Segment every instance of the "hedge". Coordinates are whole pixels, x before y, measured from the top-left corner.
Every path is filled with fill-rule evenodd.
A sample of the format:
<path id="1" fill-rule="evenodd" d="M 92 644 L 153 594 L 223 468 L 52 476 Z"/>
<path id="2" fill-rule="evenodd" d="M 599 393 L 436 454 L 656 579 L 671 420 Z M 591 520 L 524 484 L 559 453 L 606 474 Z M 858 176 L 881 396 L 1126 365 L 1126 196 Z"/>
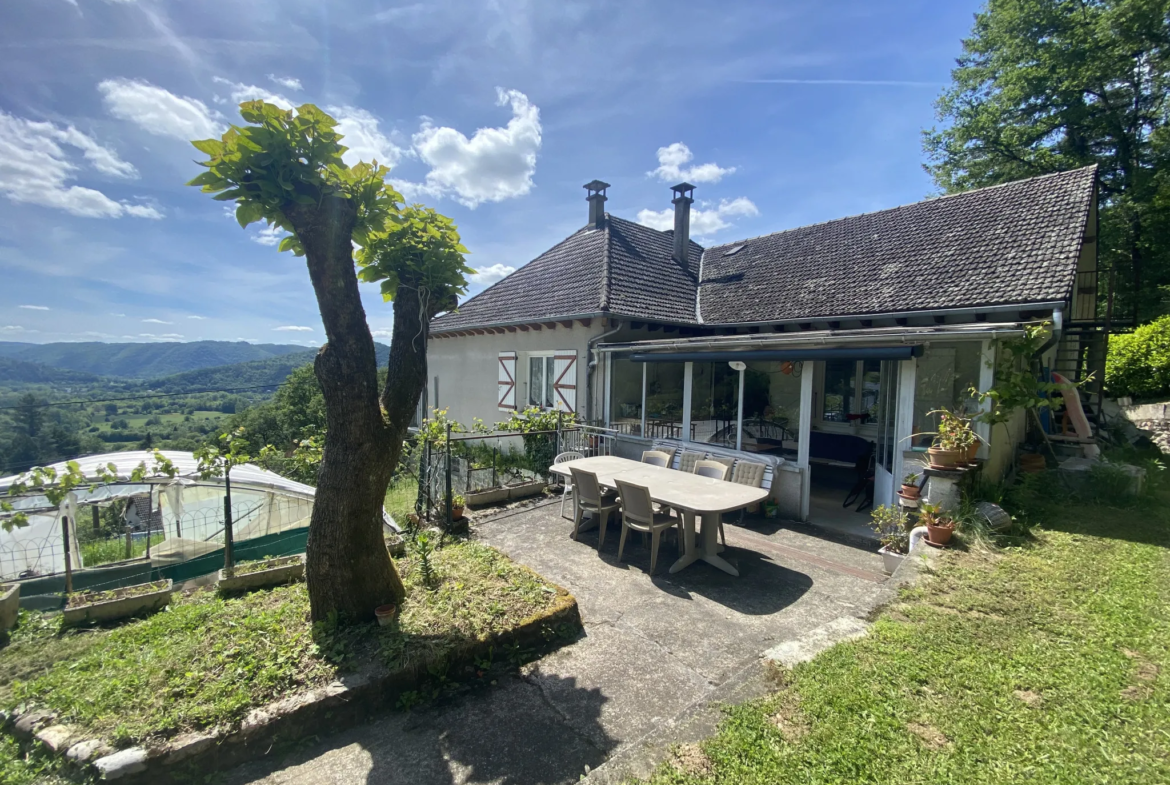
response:
<path id="1" fill-rule="evenodd" d="M 1140 327 L 1131 333 L 1110 337 L 1106 368 L 1106 388 L 1111 396 L 1130 396 L 1140 398 L 1152 398 L 1170 393 L 1170 316 L 1166 316 Z"/>

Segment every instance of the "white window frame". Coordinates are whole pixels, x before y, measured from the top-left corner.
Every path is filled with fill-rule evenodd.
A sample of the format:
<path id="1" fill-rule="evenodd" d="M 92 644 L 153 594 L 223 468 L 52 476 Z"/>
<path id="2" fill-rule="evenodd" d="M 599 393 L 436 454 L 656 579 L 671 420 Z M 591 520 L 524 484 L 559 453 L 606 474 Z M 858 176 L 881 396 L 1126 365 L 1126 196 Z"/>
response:
<path id="1" fill-rule="evenodd" d="M 525 363 L 525 408 L 535 406 L 543 410 L 556 409 L 556 393 L 549 381 L 550 374 L 555 383 L 555 364 L 554 359 L 557 353 L 555 350 L 541 350 L 524 353 Z M 532 365 L 530 361 L 534 358 L 543 358 L 543 375 L 540 402 L 533 404 L 531 394 L 532 390 L 531 375 Z M 551 399 L 546 403 L 545 398 L 546 394 L 551 394 Z"/>
<path id="2" fill-rule="evenodd" d="M 861 423 L 854 425 L 849 422 L 841 422 L 823 419 L 824 400 L 826 395 L 825 376 L 828 360 L 824 360 L 815 362 L 815 410 L 812 415 L 818 430 L 829 432 L 870 434 L 877 436 L 877 423 Z M 864 385 L 864 359 L 853 361 L 855 365 L 854 380 L 854 400 L 859 401 L 863 399 Z"/>

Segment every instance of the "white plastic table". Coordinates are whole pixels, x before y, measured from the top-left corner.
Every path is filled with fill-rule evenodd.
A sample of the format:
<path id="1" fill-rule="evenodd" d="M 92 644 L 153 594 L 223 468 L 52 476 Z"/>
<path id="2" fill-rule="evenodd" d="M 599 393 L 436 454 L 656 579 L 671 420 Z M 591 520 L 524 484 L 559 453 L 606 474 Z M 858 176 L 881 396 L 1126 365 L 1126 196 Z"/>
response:
<path id="1" fill-rule="evenodd" d="M 647 487 L 654 502 L 682 511 L 684 520 L 684 554 L 670 568 L 669 573 L 676 573 L 698 560 L 704 561 L 733 576 L 738 576 L 737 569 L 718 555 L 718 529 L 721 514 L 747 507 L 765 499 L 769 493 L 764 489 L 710 478 L 613 456 L 597 456 L 564 462 L 550 467 L 550 471 L 571 480 L 571 468 L 595 473 L 601 486 L 616 489 L 615 478 Z M 695 536 L 695 516 L 700 518 L 702 523 L 699 540 Z"/>

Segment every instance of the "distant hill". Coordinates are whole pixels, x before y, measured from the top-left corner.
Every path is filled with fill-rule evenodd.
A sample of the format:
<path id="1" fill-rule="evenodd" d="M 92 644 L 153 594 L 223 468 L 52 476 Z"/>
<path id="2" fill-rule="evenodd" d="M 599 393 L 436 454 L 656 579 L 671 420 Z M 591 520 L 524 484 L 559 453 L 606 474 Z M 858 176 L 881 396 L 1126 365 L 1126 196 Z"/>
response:
<path id="1" fill-rule="evenodd" d="M 147 385 L 150 389 L 162 392 L 183 392 L 199 390 L 221 390 L 264 385 L 276 385 L 281 383 L 297 368 L 313 361 L 318 350 L 302 350 L 298 352 L 247 362 L 200 369 L 151 380 Z M 388 361 L 389 347 L 376 341 L 376 354 L 379 368 L 384 367 Z"/>
<path id="2" fill-rule="evenodd" d="M 199 341 L 194 342 L 140 343 L 104 343 L 100 342 L 36 344 L 9 342 L 0 342 L 0 356 L 59 369 L 103 376 L 136 379 L 150 379 L 203 369 L 265 360 L 293 354 L 306 355 L 304 346 L 220 341 Z"/>
<path id="3" fill-rule="evenodd" d="M 99 382 L 101 378 L 92 374 L 55 368 L 36 363 L 0 356 L 0 384 L 28 383 L 33 384 L 87 384 Z"/>

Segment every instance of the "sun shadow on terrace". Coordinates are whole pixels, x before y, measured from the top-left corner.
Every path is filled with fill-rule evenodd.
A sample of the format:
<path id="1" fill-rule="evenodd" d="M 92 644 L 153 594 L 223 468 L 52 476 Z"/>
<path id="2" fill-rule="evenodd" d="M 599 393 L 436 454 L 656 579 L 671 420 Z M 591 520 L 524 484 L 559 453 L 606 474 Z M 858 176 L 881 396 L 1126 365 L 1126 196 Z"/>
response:
<path id="1" fill-rule="evenodd" d="M 813 585 L 812 578 L 801 572 L 781 566 L 764 555 L 749 549 L 730 546 L 720 555 L 739 570 L 738 578 L 705 563 L 697 562 L 673 575 L 668 571 L 679 555 L 673 533 L 663 534 L 654 575 L 650 576 L 650 560 L 649 537 L 644 542 L 635 534 L 629 535 L 621 562 L 617 558 L 620 529 L 612 526 L 607 529 L 605 543 L 599 555 L 605 569 L 628 570 L 649 576 L 648 586 L 684 600 L 700 596 L 744 615 L 765 616 L 780 612 L 800 599 Z M 591 547 L 596 554 L 598 536 L 595 530 L 582 533 L 578 542 L 568 544 L 577 547 Z"/>

